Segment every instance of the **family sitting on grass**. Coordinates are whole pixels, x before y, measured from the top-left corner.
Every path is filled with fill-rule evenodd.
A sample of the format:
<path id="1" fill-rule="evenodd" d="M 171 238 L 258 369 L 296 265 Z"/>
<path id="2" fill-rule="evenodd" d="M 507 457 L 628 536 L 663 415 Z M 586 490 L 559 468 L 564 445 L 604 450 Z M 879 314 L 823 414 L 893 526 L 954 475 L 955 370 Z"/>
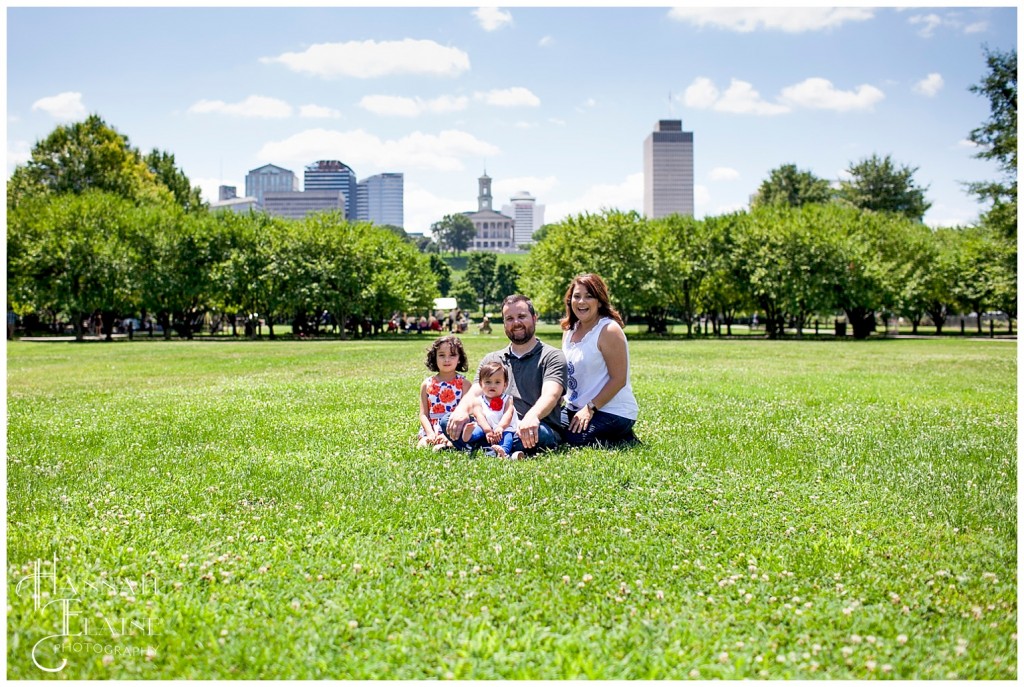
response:
<path id="1" fill-rule="evenodd" d="M 468 370 L 468 360 L 461 340 L 454 335 L 437 338 L 427 351 L 426 366 L 434 373 L 421 384 L 419 447 L 432 446 L 434 450 L 456 449 L 472 452 L 482 448 L 488 454 L 519 460 L 561 446 L 615 446 L 639 442 L 632 431 L 639 411 L 630 383 L 628 346 L 621 317 L 610 304 L 607 286 L 597 274 L 583 274 L 573 279 L 566 292 L 561 351 L 536 339 L 537 314 L 530 300 L 522 295 L 510 295 L 502 303 L 501 314 L 509 347 L 484 356 L 472 385 L 462 373 Z"/>

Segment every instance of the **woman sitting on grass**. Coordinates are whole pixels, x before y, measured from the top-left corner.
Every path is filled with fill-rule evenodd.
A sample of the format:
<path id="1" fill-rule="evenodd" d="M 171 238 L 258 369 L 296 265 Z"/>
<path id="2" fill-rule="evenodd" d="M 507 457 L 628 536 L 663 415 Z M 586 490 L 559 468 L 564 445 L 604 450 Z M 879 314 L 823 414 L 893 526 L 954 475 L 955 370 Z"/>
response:
<path id="1" fill-rule="evenodd" d="M 431 446 L 437 451 L 452 445 L 438 427 L 438 420 L 447 413 L 455 409 L 461 399 L 466 383 L 466 377 L 458 373 L 468 370 L 468 359 L 461 340 L 452 334 L 435 339 L 427 351 L 425 366 L 435 374 L 427 377 L 421 384 L 419 420 L 420 424 L 418 448 Z"/>
<path id="2" fill-rule="evenodd" d="M 562 347 L 567 362 L 568 380 L 562 424 L 567 429 L 565 440 L 569 446 L 614 445 L 638 442 L 632 429 L 638 416 L 638 406 L 632 391 L 629 372 L 629 353 L 621 317 L 610 304 L 607 286 L 599 275 L 583 274 L 573 279 L 565 295 L 565 315 L 560 324 L 564 331 Z"/>

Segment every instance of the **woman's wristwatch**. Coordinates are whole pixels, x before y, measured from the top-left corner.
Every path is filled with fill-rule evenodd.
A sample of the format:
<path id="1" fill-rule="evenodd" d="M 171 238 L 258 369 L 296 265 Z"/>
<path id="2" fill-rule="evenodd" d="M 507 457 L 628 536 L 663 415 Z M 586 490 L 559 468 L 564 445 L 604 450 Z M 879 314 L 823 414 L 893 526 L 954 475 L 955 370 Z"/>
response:
<path id="1" fill-rule="evenodd" d="M 587 404 L 587 408 L 590 410 L 591 414 L 595 413 L 597 410 L 596 406 L 593 401 L 592 401 Z"/>

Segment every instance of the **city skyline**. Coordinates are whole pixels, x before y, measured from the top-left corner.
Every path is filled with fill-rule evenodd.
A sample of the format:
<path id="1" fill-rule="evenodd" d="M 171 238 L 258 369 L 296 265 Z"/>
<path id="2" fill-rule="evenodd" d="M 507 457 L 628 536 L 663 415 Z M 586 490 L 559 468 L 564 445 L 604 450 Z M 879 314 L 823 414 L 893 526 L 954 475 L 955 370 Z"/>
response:
<path id="1" fill-rule="evenodd" d="M 1016 49 L 1016 7 L 815 8 L 514 7 L 440 7 L 175 8 L 11 7 L 7 13 L 8 175 L 54 127 L 97 114 L 144 152 L 154 148 L 169 152 L 207 200 L 216 200 L 220 184 L 243 188 L 246 172 L 270 163 L 299 173 L 314 160 L 340 160 L 362 179 L 388 171 L 405 174 L 405 229 L 422 233 L 443 216 L 475 208 L 476 179 L 485 172 L 494 179 L 494 197 L 503 201 L 524 190 L 545 204 L 547 222 L 608 207 L 643 212 L 643 142 L 657 120 L 677 118 L 694 137 L 695 216 L 702 217 L 744 208 L 771 170 L 787 163 L 834 182 L 852 164 L 876 153 L 917 169 L 914 178 L 933 205 L 924 220 L 933 226 L 970 223 L 982 209 L 963 183 L 998 178 L 996 165 L 977 159 L 967 137 L 988 118 L 988 101 L 968 89 L 986 76 L 984 50 Z M 125 55 L 156 56 L 160 59 L 124 59 Z"/>

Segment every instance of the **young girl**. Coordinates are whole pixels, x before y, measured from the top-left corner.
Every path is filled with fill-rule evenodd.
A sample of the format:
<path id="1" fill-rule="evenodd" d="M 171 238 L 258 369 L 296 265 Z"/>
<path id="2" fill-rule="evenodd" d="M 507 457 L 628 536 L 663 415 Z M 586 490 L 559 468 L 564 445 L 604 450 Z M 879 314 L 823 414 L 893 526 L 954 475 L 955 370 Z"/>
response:
<path id="1" fill-rule="evenodd" d="M 456 442 L 455 447 L 471 450 L 478 446 L 488 444 L 495 455 L 516 460 L 524 458 L 523 451 L 512 452 L 512 447 L 518 425 L 518 420 L 511 396 L 507 393 L 508 381 L 508 372 L 502 363 L 496 361 L 482 365 L 479 369 L 479 379 L 483 392 L 472 412 L 473 420 L 465 425 L 460 442 Z"/>
<path id="2" fill-rule="evenodd" d="M 418 448 L 432 446 L 436 451 L 451 445 L 438 426 L 438 420 L 446 413 L 455 409 L 461 398 L 464 388 L 468 387 L 465 376 L 459 373 L 468 370 L 468 359 L 461 340 L 457 336 L 448 335 L 436 339 L 427 350 L 425 364 L 428 369 L 435 373 L 424 380 L 420 388 L 420 407 L 419 418 L 420 426 Z"/>

